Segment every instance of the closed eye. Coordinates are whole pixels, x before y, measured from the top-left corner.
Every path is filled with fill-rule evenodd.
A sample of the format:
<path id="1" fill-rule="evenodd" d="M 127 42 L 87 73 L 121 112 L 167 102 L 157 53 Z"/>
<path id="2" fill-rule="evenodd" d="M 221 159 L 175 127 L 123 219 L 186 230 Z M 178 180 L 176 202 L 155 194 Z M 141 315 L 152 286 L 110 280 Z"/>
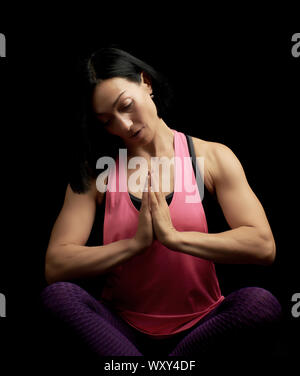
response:
<path id="1" fill-rule="evenodd" d="M 131 101 L 130 103 L 122 107 L 121 110 L 125 110 L 130 109 L 131 105 L 132 107 L 133 102 Z"/>
<path id="2" fill-rule="evenodd" d="M 130 110 L 131 106 L 132 108 L 133 102 L 132 100 L 130 103 L 126 104 L 120 108 L 120 111 L 125 111 Z M 108 121 L 104 121 L 100 120 L 103 125 L 104 126 L 108 126 L 110 123 L 111 119 L 106 120 Z"/>

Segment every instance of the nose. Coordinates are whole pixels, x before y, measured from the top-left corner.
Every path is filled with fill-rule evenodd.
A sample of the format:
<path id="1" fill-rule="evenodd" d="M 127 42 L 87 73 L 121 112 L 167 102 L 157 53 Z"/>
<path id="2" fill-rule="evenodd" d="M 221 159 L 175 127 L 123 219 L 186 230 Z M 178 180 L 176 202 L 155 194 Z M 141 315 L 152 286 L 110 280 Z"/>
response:
<path id="1" fill-rule="evenodd" d="M 125 127 L 128 132 L 133 124 L 133 121 L 127 116 L 126 115 L 121 117 L 120 118 L 119 120 L 123 127 Z"/>

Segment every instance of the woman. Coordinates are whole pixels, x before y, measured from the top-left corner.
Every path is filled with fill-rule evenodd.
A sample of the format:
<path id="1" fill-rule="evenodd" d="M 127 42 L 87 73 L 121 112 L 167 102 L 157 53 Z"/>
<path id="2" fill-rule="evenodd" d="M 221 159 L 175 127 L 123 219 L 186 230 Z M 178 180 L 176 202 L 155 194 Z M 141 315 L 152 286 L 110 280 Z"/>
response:
<path id="1" fill-rule="evenodd" d="M 93 53 L 86 63 L 83 91 L 85 152 L 81 157 L 80 168 L 75 168 L 66 191 L 64 204 L 53 228 L 46 255 L 46 279 L 49 284 L 42 292 L 42 300 L 46 310 L 67 324 L 93 352 L 99 355 L 141 355 L 153 354 L 175 356 L 197 356 L 197 359 L 224 351 L 224 344 L 235 338 L 240 347 L 241 338 L 249 338 L 250 333 L 270 327 L 278 321 L 281 309 L 277 300 L 270 292 L 258 287 L 244 288 L 225 297 L 221 294 L 213 262 L 271 265 L 275 257 L 275 244 L 269 224 L 261 204 L 249 186 L 240 162 L 231 150 L 224 145 L 195 138 L 187 138 L 184 134 L 169 127 L 162 118 L 166 112 L 167 86 L 160 75 L 142 61 L 119 49 L 106 48 Z M 201 197 L 200 176 L 204 178 L 205 189 L 216 196 L 231 230 L 216 234 L 208 233 Z M 96 207 L 105 201 L 103 246 L 85 246 L 94 223 Z M 79 278 L 95 277 L 103 274 L 105 281 L 100 299 L 96 299 L 73 281 Z M 97 177 L 96 158 L 112 155 L 116 163 L 111 165 L 107 172 Z M 205 161 L 200 175 L 199 166 L 193 166 L 189 158 L 191 154 Z M 166 172 L 161 174 L 155 163 L 157 157 L 165 161 Z M 191 197 L 191 187 L 196 187 L 195 195 Z"/>

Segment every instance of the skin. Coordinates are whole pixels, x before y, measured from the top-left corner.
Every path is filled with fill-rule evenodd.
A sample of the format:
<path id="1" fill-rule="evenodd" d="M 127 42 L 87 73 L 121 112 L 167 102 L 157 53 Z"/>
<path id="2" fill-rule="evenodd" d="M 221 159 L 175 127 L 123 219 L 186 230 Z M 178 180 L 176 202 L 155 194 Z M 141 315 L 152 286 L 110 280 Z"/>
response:
<path id="1" fill-rule="evenodd" d="M 140 224 L 136 237 L 139 242 L 146 242 L 151 244 L 152 240 L 151 234 L 163 244 L 174 250 L 183 252 L 220 262 L 260 263 L 265 264 L 271 263 L 275 256 L 275 242 L 267 219 L 261 204 L 249 186 L 242 167 L 234 153 L 224 145 L 194 138 L 196 156 L 205 156 L 205 168 L 206 186 L 210 192 L 215 192 L 224 214 L 232 230 L 218 234 L 207 234 L 192 232 L 178 232 L 173 226 L 168 206 L 164 197 L 165 192 L 150 192 L 143 192 L 143 202 L 141 212 Z M 108 80 L 97 87 L 94 98 L 94 107 L 96 114 L 106 108 L 107 112 L 99 116 L 100 121 L 108 121 L 107 131 L 122 138 L 127 146 L 129 156 L 142 156 L 149 160 L 150 156 L 173 156 L 173 141 L 171 131 L 163 121 L 157 117 L 155 106 L 149 95 L 153 92 L 150 83 L 142 77 L 142 83 L 138 85 L 119 78 Z M 109 98 L 117 97 L 118 92 L 127 91 L 122 95 L 121 112 L 116 108 L 113 112 L 109 112 Z M 127 135 L 143 126 L 143 133 L 139 139 L 134 142 Z M 161 181 L 150 173 L 149 180 L 156 188 L 161 186 Z M 122 110 L 126 104 L 131 104 L 133 100 L 135 104 L 133 108 Z M 170 187 L 173 181 L 173 171 L 171 172 Z M 128 170 L 128 176 L 134 171 Z"/>
<path id="2" fill-rule="evenodd" d="M 174 155 L 174 136 L 172 131 L 162 119 L 158 117 L 156 107 L 151 96 L 152 92 L 151 81 L 141 73 L 141 83 L 131 82 L 122 78 L 114 78 L 105 80 L 96 86 L 93 98 L 93 108 L 99 120 L 108 132 L 122 139 L 127 149 L 128 159 L 137 156 L 145 157 L 149 167 L 143 171 L 143 180 L 148 188 L 132 194 L 142 199 L 137 231 L 133 238 L 121 240 L 104 246 L 92 247 L 85 246 L 95 218 L 96 205 L 102 203 L 104 194 L 97 191 L 95 182 L 91 185 L 91 189 L 85 194 L 77 194 L 67 187 L 64 205 L 53 228 L 46 254 L 46 279 L 50 283 L 58 280 L 97 275 L 104 273 L 147 249 L 155 238 L 172 251 L 182 252 L 219 263 L 248 263 L 268 265 L 274 261 L 276 249 L 272 232 L 263 208 L 247 181 L 243 168 L 235 154 L 225 145 L 192 137 L 197 157 L 204 157 L 204 183 L 209 192 L 215 193 L 231 230 L 216 234 L 195 232 L 179 232 L 174 228 L 165 196 L 174 190 L 174 170 L 170 174 L 170 191 L 162 192 L 161 173 L 157 177 L 151 171 L 150 158 L 165 156 L 171 159 Z M 135 138 L 130 137 L 141 128 L 140 135 Z M 135 170 L 128 169 L 128 179 Z"/>

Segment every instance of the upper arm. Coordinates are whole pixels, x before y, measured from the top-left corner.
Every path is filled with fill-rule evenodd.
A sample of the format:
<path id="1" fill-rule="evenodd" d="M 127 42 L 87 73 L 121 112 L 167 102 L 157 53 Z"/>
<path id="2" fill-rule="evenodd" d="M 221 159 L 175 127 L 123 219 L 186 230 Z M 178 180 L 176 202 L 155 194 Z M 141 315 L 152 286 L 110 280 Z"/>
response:
<path id="1" fill-rule="evenodd" d="M 210 170 L 217 198 L 226 219 L 230 227 L 234 228 L 242 226 L 248 226 L 255 227 L 265 236 L 273 238 L 269 224 L 263 208 L 260 202 L 249 185 L 243 168 L 240 162 L 230 148 L 222 144 L 216 143 L 212 143 L 211 152 L 211 159 L 213 168 Z"/>
<path id="2" fill-rule="evenodd" d="M 95 185 L 91 183 L 91 187 L 88 192 L 80 194 L 73 192 L 70 185 L 67 186 L 64 203 L 53 227 L 49 243 L 48 249 L 63 244 L 71 244 L 85 245 L 89 237 L 95 217 L 96 207 L 96 197 L 97 197 Z"/>

